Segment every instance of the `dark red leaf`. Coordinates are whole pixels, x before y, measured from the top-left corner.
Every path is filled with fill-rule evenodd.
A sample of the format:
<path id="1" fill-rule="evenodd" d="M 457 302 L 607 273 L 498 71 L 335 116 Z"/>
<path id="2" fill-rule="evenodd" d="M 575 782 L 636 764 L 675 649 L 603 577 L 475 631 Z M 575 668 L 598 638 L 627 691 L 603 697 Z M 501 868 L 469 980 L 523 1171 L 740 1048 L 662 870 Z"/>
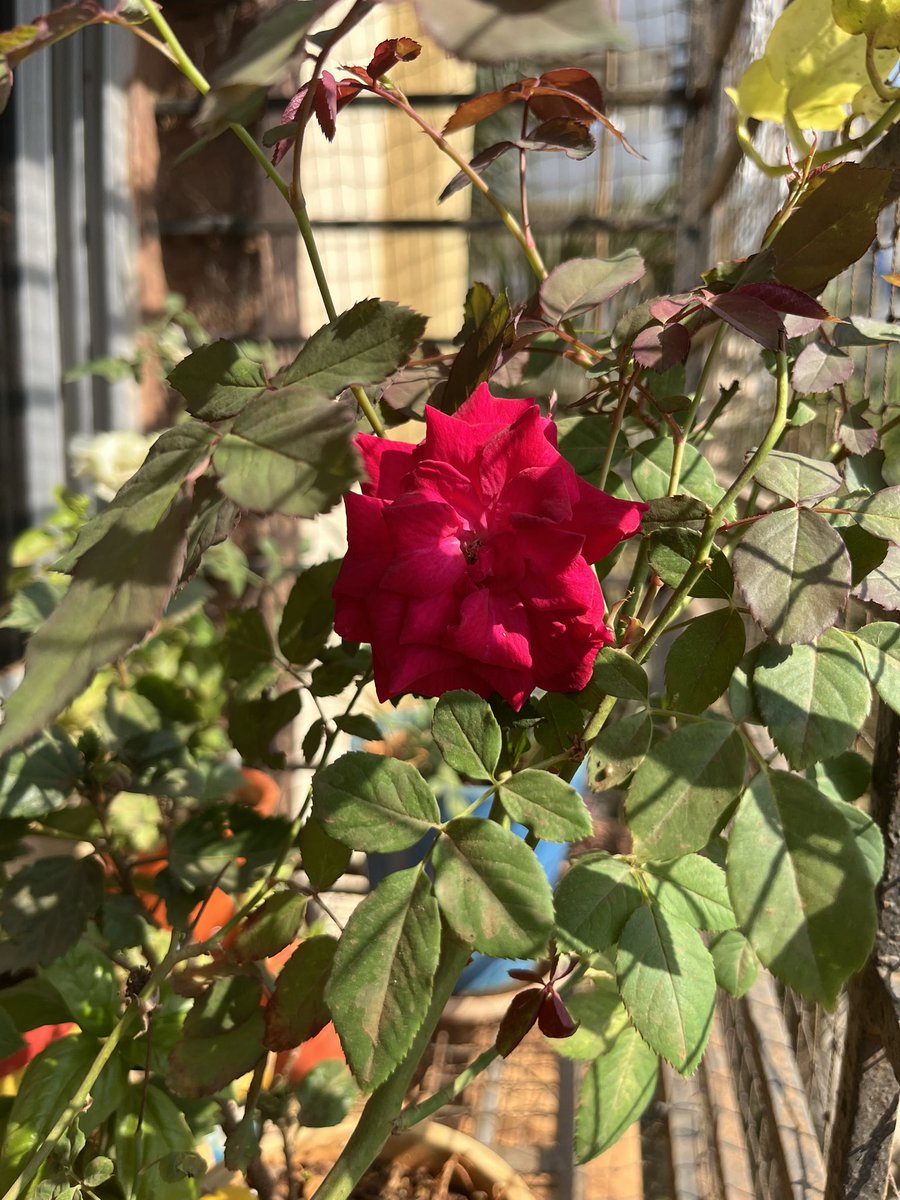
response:
<path id="1" fill-rule="evenodd" d="M 406 62 L 415 59 L 421 53 L 421 45 L 412 39 L 405 37 L 387 39 L 379 43 L 367 68 L 369 76 L 376 79 L 384 75 L 400 62 Z"/>
<path id="2" fill-rule="evenodd" d="M 577 1023 L 573 1021 L 563 1001 L 553 987 L 547 989 L 541 1004 L 538 1019 L 538 1025 L 541 1032 L 548 1038 L 566 1038 L 572 1036 L 578 1027 Z"/>
<path id="3" fill-rule="evenodd" d="M 780 338 L 784 333 L 784 326 L 779 316 L 769 305 L 753 296 L 734 293 L 726 293 L 702 299 L 707 307 L 739 332 L 744 334 L 764 347 L 774 351 L 778 349 Z"/>
<path id="4" fill-rule="evenodd" d="M 506 87 L 502 90 L 489 92 L 461 103 L 444 126 L 444 134 L 454 132 L 474 125 L 515 102 L 524 98 L 525 94 L 523 88 L 536 82 L 533 78 Z"/>
<path id="5" fill-rule="evenodd" d="M 510 977 L 519 981 L 525 982 L 540 983 L 542 980 L 542 975 L 538 972 L 531 969 L 511 968 L 507 972 Z"/>
<path id="6" fill-rule="evenodd" d="M 519 147 L 530 150 L 564 152 L 569 158 L 582 159 L 590 155 L 596 148 L 596 142 L 584 120 L 561 117 L 555 117 L 543 122 L 528 133 L 527 137 L 516 141 Z"/>
<path id="7" fill-rule="evenodd" d="M 732 295 L 751 295 L 761 300 L 775 311 L 820 320 L 826 319 L 829 314 L 821 304 L 806 293 L 786 285 L 772 282 L 745 283 L 733 290 Z"/>
<path id="8" fill-rule="evenodd" d="M 691 343 L 690 335 L 685 327 L 677 323 L 664 326 L 651 326 L 639 332 L 632 343 L 632 352 L 635 360 L 640 366 L 651 369 L 660 374 L 680 362 L 684 362 L 689 352 Z"/>
<path id="9" fill-rule="evenodd" d="M 336 130 L 337 102 L 337 83 L 333 76 L 327 71 L 323 70 L 315 94 L 313 103 L 317 119 L 324 135 L 329 141 L 333 140 Z"/>
<path id="10" fill-rule="evenodd" d="M 500 1023 L 496 1039 L 496 1048 L 502 1057 L 507 1057 L 523 1039 L 536 1022 L 544 1000 L 544 988 L 533 988 L 516 994 Z"/>
<path id="11" fill-rule="evenodd" d="M 681 312 L 685 306 L 686 298 L 682 297 L 678 298 L 663 296 L 650 303 L 649 308 L 650 314 L 659 321 L 664 324 Z"/>
<path id="12" fill-rule="evenodd" d="M 469 165 L 479 175 L 500 156 L 509 150 L 515 148 L 515 143 L 507 141 L 502 141 L 484 149 L 471 160 Z M 438 203 L 442 203 L 452 195 L 461 190 L 471 182 L 470 178 L 465 171 L 460 171 L 451 180 L 438 197 Z"/>
<path id="13" fill-rule="evenodd" d="M 309 83 L 305 83 L 291 98 L 282 113 L 279 126 L 286 125 L 294 121 L 309 87 Z M 293 139 L 289 137 L 277 142 L 274 148 L 272 159 L 273 165 L 277 165 L 284 158 L 292 143 Z"/>
<path id="14" fill-rule="evenodd" d="M 564 68 L 544 73 L 537 82 L 538 88 L 544 87 L 562 89 L 584 100 L 593 109 L 602 112 L 604 103 L 603 91 L 599 83 L 588 71 L 578 68 Z M 537 92 L 530 101 L 531 110 L 542 119 L 548 119 L 556 117 L 577 117 L 583 115 L 584 109 L 569 97 Z"/>

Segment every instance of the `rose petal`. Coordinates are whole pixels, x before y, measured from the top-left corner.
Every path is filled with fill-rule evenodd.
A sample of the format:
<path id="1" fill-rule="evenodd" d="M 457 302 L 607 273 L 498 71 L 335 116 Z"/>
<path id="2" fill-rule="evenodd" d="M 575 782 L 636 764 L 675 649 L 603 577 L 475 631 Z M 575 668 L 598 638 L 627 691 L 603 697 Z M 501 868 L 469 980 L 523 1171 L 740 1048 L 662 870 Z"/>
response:
<path id="1" fill-rule="evenodd" d="M 481 588 L 465 598 L 460 608 L 461 618 L 459 624 L 448 629 L 448 645 L 480 663 L 512 668 L 526 669 L 531 666 L 528 620 L 523 603 L 515 594 L 493 595 L 487 588 Z"/>
<path id="2" fill-rule="evenodd" d="M 417 447 L 366 434 L 358 434 L 355 442 L 362 456 L 368 480 L 361 485 L 364 495 L 375 496 L 390 500 L 397 498 L 403 489 L 403 482 L 413 465 L 413 458 Z"/>

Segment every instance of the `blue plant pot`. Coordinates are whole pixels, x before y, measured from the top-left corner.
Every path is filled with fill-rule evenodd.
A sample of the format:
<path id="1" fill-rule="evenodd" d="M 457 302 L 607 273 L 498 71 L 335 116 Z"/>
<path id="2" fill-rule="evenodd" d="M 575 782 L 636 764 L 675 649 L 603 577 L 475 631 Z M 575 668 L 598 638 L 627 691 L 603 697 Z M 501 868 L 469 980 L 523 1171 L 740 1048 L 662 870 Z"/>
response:
<path id="1" fill-rule="evenodd" d="M 456 993 L 478 994 L 502 990 L 510 986 L 509 969 L 531 966 L 531 960 L 497 959 L 475 952 L 462 973 L 455 989 Z M 368 854 L 367 859 L 370 884 L 374 888 L 382 879 L 396 871 L 409 868 L 421 861 L 434 835 L 428 835 L 413 846 L 401 851 L 385 854 Z M 568 852 L 568 844 L 553 843 L 541 841 L 535 850 L 535 854 L 551 886 L 555 888 Z M 441 798 L 440 803 L 442 819 L 447 820 L 477 799 L 484 789 L 476 787 L 466 787 L 453 798 L 452 808 Z M 572 782 L 577 789 L 584 785 L 587 770 L 582 765 Z M 486 801 L 471 815 L 487 817 L 490 810 L 490 802 Z M 518 837 L 524 837 L 527 831 L 522 825 L 514 824 L 510 828 Z"/>

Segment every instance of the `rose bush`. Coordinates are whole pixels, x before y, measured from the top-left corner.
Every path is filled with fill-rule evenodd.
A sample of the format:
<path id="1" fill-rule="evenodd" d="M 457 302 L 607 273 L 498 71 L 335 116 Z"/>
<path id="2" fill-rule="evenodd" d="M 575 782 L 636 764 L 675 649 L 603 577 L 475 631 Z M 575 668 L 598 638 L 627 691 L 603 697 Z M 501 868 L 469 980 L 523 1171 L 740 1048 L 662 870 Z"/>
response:
<path id="1" fill-rule="evenodd" d="M 557 449 L 555 424 L 542 416 L 534 399 L 497 399 L 483 383 L 453 416 L 428 408 L 425 438 L 417 447 L 362 434 L 357 439 L 369 477 L 360 494 L 347 495 L 348 551 L 334 589 L 336 631 L 347 640 L 371 643 L 376 690 L 383 701 L 410 691 L 433 697 L 461 687 L 486 697 L 497 691 L 518 710 L 535 688 L 558 692 L 576 691 L 587 685 L 597 650 L 615 639 L 604 621 L 605 603 L 592 565 L 637 531 L 646 505 L 617 499 L 582 481 Z"/>

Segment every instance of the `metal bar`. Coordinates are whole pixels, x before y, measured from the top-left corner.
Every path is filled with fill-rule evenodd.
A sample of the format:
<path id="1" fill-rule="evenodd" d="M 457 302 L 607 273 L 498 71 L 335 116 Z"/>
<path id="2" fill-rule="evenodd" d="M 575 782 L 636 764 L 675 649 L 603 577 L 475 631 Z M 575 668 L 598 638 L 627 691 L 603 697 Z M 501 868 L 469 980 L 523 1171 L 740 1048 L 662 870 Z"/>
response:
<path id="1" fill-rule="evenodd" d="M 165 219 L 145 225 L 143 232 L 164 237 L 196 237 L 211 236 L 233 238 L 252 237 L 261 234 L 280 236 L 297 233 L 295 224 L 280 220 L 249 220 L 222 214 L 205 214 L 194 217 Z M 378 219 L 368 220 L 335 218 L 312 218 L 314 228 L 337 230 L 365 230 L 406 233 L 413 231 L 461 230 L 467 232 L 490 231 L 501 227 L 501 222 L 488 218 L 445 219 L 411 218 Z M 675 214 L 644 218 L 622 219 L 586 216 L 569 218 L 536 220 L 531 223 L 536 231 L 548 233 L 582 230 L 627 233 L 668 230 L 676 223 Z"/>

